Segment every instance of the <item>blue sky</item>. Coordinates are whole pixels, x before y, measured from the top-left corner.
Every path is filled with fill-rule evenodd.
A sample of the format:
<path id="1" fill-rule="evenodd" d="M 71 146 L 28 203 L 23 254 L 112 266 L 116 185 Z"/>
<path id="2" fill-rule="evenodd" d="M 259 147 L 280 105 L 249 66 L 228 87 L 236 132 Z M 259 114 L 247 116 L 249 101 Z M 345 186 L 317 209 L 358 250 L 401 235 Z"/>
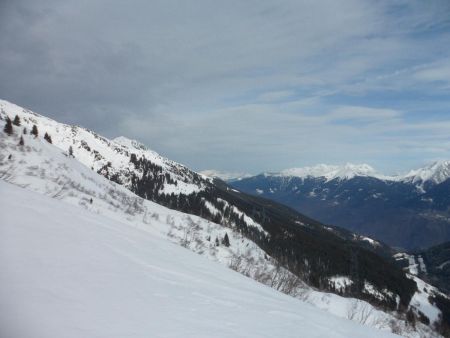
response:
<path id="1" fill-rule="evenodd" d="M 122 135 L 137 139 L 164 155 L 199 170 L 212 169 L 253 173 L 323 163 L 365 162 L 386 173 L 402 172 L 434 160 L 450 159 L 450 1 L 355 1 L 133 1 L 19 1 L 2 1 L 0 12 L 0 89 L 1 97 L 64 122 L 82 125 L 111 137 Z"/>

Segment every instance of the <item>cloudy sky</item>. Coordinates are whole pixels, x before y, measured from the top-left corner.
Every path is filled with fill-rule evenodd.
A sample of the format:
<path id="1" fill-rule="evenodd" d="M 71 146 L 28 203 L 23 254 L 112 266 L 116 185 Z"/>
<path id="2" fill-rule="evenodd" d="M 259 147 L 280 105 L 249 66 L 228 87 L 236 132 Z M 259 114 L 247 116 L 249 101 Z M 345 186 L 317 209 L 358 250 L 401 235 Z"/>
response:
<path id="1" fill-rule="evenodd" d="M 66 123 L 82 125 L 110 137 L 122 135 L 137 139 L 164 155 L 198 170 L 215 169 L 253 173 L 323 163 L 365 162 L 386 173 L 403 171 L 437 159 L 450 159 L 450 1 L 373 0 L 250 1 L 171 1 L 119 1 L 105 0 L 41 1 L 1 0 L 0 5 L 0 97 Z"/>

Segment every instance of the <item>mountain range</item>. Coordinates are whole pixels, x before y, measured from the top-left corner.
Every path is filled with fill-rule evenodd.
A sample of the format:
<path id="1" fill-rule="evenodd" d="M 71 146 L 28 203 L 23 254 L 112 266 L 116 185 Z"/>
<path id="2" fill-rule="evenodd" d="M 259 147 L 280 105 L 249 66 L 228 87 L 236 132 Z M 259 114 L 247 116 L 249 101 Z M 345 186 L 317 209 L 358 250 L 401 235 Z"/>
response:
<path id="1" fill-rule="evenodd" d="M 290 169 L 275 173 L 266 173 L 250 177 L 229 181 L 235 188 L 254 195 L 264 197 L 286 205 L 325 224 L 332 224 L 384 242 L 391 246 L 406 250 L 423 249 L 450 240 L 450 161 L 439 161 L 423 168 L 411 171 L 405 175 L 391 176 L 379 174 L 367 164 L 358 165 L 348 164 L 342 166 L 324 165 Z"/>
<path id="2" fill-rule="evenodd" d="M 240 191 L 222 181 L 195 172 L 154 152 L 139 142 L 123 137 L 110 140 L 82 127 L 65 125 L 5 101 L 0 101 L 0 117 L 1 127 L 15 119 L 12 133 L 0 132 L 0 177 L 3 181 L 63 203 L 54 205 L 49 201 L 44 208 L 46 213 L 69 204 L 84 211 L 74 224 L 68 219 L 75 243 L 79 242 L 75 223 L 90 219 L 89 224 L 103 224 L 95 217 L 106 217 L 103 226 L 120 237 L 122 233 L 132 243 L 137 243 L 137 239 L 121 226 L 109 225 L 107 219 L 123 223 L 174 243 L 224 265 L 261 283 L 332 313 L 364 324 L 414 337 L 422 335 L 438 335 L 436 327 L 446 328 L 441 316 L 447 298 L 437 289 L 401 268 L 392 256 L 397 252 L 383 243 L 336 226 L 324 224 L 274 201 Z M 133 262 L 146 267 L 156 263 L 144 263 L 139 253 L 144 249 L 133 249 L 133 258 L 114 246 L 116 241 L 108 237 L 102 246 L 131 258 Z M 38 230 L 32 233 L 46 244 L 52 236 L 50 227 L 42 224 L 43 236 Z M 10 208 L 18 208 L 21 192 L 4 186 L 1 190 L 17 198 Z M 24 200 L 36 201 L 23 207 L 31 213 L 39 209 L 37 198 L 24 194 Z M 67 216 L 64 212 L 55 216 L 62 227 L 66 226 L 64 220 Z M 85 230 L 99 240 L 102 232 L 97 232 L 96 227 Z M 15 240 L 22 230 L 7 228 Z M 444 305 L 435 306 L 436 297 L 444 297 Z M 24 252 L 13 250 L 20 261 Z M 28 222 L 15 222 L 25 229 Z M 178 259 L 182 262 L 184 256 L 174 251 Z M 367 313 L 364 318 L 357 317 L 356 313 Z M 2 206 L 10 205 L 6 196 Z"/>

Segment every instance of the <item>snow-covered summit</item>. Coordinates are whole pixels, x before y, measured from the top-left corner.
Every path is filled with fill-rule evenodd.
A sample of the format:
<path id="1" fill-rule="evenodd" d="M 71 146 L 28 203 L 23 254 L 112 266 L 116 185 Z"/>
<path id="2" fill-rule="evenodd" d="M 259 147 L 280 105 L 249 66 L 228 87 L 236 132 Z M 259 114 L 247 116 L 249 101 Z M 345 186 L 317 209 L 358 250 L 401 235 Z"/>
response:
<path id="1" fill-rule="evenodd" d="M 342 180 L 351 179 L 355 177 L 371 177 L 386 181 L 406 182 L 414 184 L 420 187 L 427 183 L 435 184 L 439 184 L 450 178 L 450 160 L 443 160 L 434 162 L 422 168 L 412 170 L 405 174 L 401 174 L 390 176 L 379 173 L 374 168 L 367 164 L 357 164 L 347 163 L 343 165 L 337 165 L 319 164 L 314 166 L 310 166 L 286 169 L 279 172 L 264 174 L 268 176 L 297 177 L 302 178 L 324 178 L 328 181 L 336 179 Z"/>
<path id="2" fill-rule="evenodd" d="M 199 183 L 192 183 L 192 177 L 194 173 L 182 165 L 168 159 L 149 149 L 136 140 L 132 140 L 122 136 L 111 140 L 99 135 L 94 132 L 82 127 L 69 125 L 61 123 L 4 100 L 0 100 L 0 119 L 5 119 L 7 115 L 12 120 L 16 114 L 21 120 L 21 128 L 27 128 L 29 132 L 33 125 L 37 126 L 40 136 L 47 132 L 51 137 L 54 145 L 66 153 L 71 146 L 75 158 L 89 168 L 97 172 L 107 167 L 110 176 L 116 176 L 118 180 L 126 185 L 130 184 L 129 179 L 130 173 L 141 174 L 130 161 L 130 157 L 133 153 L 138 158 L 144 158 L 155 165 L 160 166 L 164 174 L 168 174 L 174 184 L 166 184 L 160 189 L 175 193 L 187 193 L 205 188 Z"/>
<path id="3" fill-rule="evenodd" d="M 429 182 L 436 184 L 440 184 L 450 178 L 450 160 L 444 161 L 437 161 L 433 163 L 422 168 L 411 170 L 409 173 L 399 178 L 403 181 L 409 182 L 420 185 Z"/>
<path id="4" fill-rule="evenodd" d="M 333 165 L 321 164 L 313 166 L 304 167 L 300 168 L 294 168 L 283 170 L 275 175 L 284 176 L 293 176 L 303 178 L 311 177 L 316 178 L 324 177 L 328 181 L 335 179 L 350 179 L 358 176 L 369 177 L 383 177 L 377 173 L 374 168 L 367 164 L 355 164 L 347 163 L 344 165 Z"/>

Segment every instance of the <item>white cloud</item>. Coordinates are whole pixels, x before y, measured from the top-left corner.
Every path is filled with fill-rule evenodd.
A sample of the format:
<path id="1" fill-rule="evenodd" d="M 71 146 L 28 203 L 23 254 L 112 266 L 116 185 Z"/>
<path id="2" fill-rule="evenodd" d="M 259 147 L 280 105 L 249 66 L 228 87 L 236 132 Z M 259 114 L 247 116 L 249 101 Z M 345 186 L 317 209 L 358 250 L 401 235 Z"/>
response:
<path id="1" fill-rule="evenodd" d="M 450 59 L 446 59 L 439 62 L 434 63 L 415 72 L 414 75 L 415 78 L 422 81 L 430 81 L 428 82 L 439 81 L 444 82 L 450 85 Z"/>
<path id="2" fill-rule="evenodd" d="M 317 162 L 386 162 L 394 153 L 400 162 L 409 160 L 401 154 L 425 158 L 427 151 L 415 146 L 417 140 L 445 154 L 443 126 L 449 117 L 442 116 L 440 122 L 433 122 L 428 115 L 438 109 L 445 112 L 445 97 L 439 107 L 433 97 L 424 100 L 423 95 L 434 95 L 446 87 L 441 84 L 449 78 L 448 20 L 450 16 L 448 1 L 377 1 L 353 0 L 338 2 L 333 0 L 276 2 L 270 1 L 199 1 L 191 2 L 168 0 L 124 2 L 120 1 L 66 1 L 46 0 L 35 2 L 19 1 L 1 3 L 0 68 L 0 91 L 5 98 L 69 123 L 81 124 L 110 136 L 123 134 L 140 139 L 165 155 L 195 167 L 254 172 L 266 169 L 279 169 Z M 433 140 L 424 140 L 422 134 L 428 132 L 439 136 Z M 410 148 L 399 150 L 399 144 L 411 144 Z"/>

